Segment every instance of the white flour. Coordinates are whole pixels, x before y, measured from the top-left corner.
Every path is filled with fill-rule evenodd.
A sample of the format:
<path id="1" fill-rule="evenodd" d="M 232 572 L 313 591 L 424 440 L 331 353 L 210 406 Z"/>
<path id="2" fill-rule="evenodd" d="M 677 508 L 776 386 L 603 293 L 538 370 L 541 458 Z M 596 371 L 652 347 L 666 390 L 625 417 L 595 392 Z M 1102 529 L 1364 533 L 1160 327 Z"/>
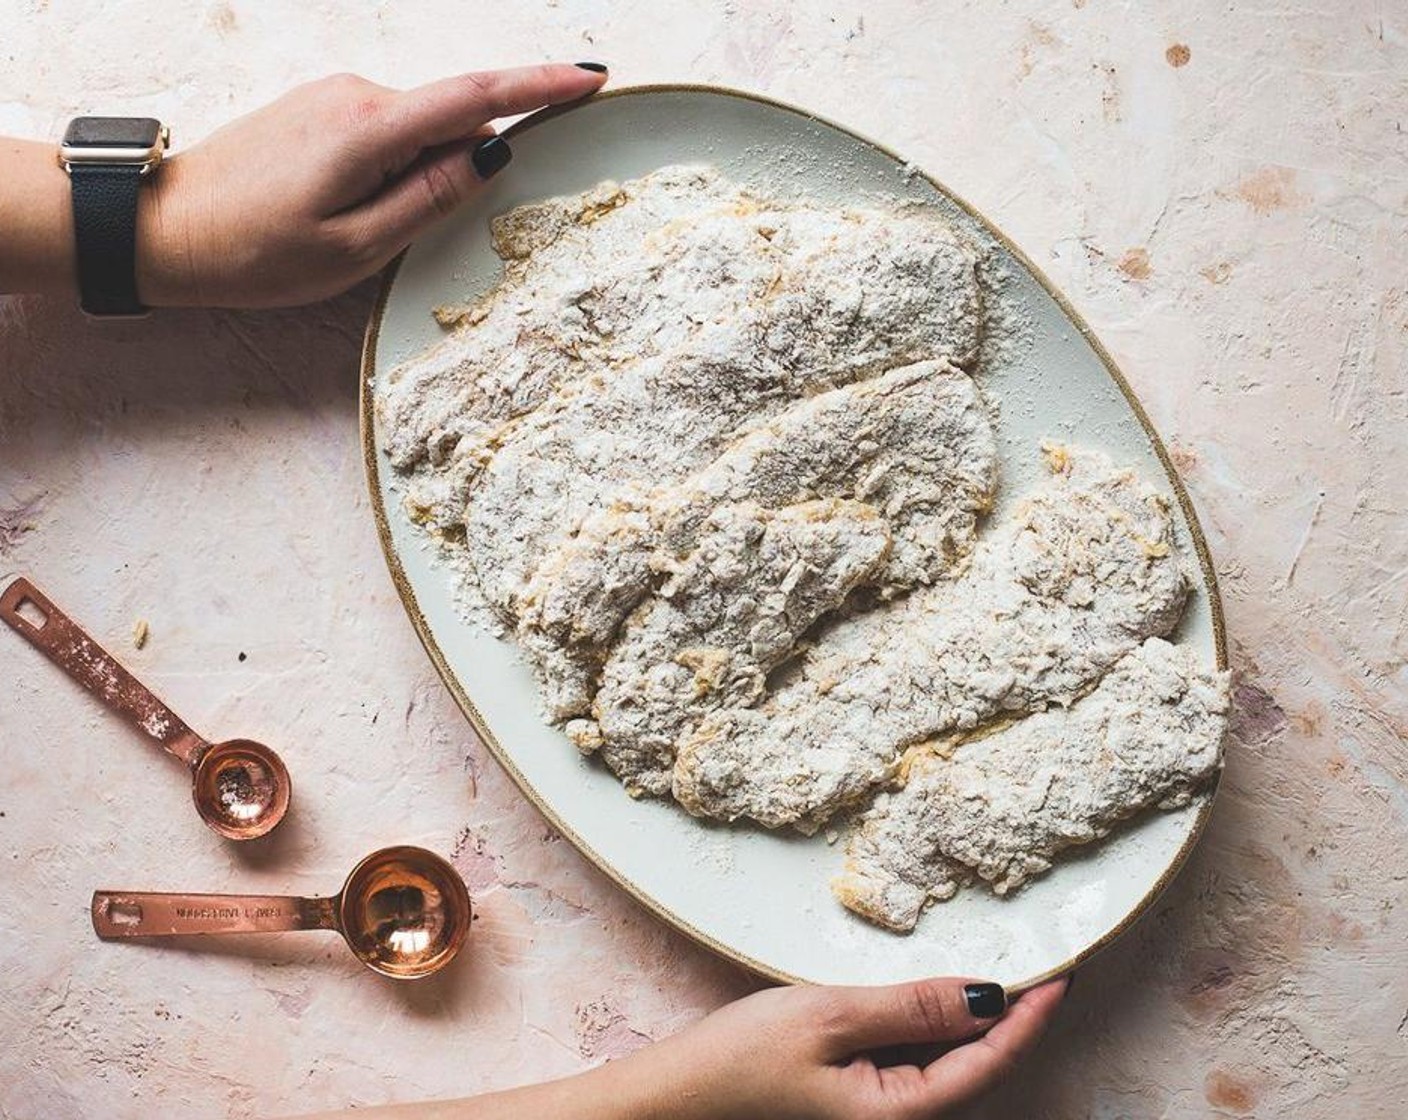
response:
<path id="1" fill-rule="evenodd" d="M 443 341 L 392 370 L 374 386 L 384 449 L 397 472 L 406 507 L 457 575 L 466 615 L 516 637 L 538 672 L 546 713 L 586 753 L 598 752 L 633 794 L 674 795 L 693 813 L 811 830 L 889 781 L 909 744 L 998 716 L 1069 704 L 1147 635 L 1169 631 L 1187 591 L 1160 496 L 1101 456 L 1054 451 L 1056 479 L 1024 504 L 974 553 L 980 520 L 994 502 L 998 460 L 991 420 L 969 372 L 1016 342 L 1023 326 L 1004 312 L 1003 282 L 935 212 L 919 206 L 841 209 L 761 198 L 704 167 L 671 167 L 637 180 L 516 209 L 491 223 L 505 275 L 481 300 L 434 311 L 449 331 Z"/>

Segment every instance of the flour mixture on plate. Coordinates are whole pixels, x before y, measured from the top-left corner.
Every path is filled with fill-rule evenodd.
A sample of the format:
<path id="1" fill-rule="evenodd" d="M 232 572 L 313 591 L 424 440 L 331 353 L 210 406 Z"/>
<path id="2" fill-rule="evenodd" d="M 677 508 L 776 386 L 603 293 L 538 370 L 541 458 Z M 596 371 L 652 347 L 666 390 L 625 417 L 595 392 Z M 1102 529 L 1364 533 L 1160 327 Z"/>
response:
<path id="1" fill-rule="evenodd" d="M 978 254 L 926 207 L 841 208 L 763 197 L 704 167 L 668 167 L 641 179 L 514 209 L 491 223 L 504 275 L 480 300 L 433 310 L 447 332 L 440 343 L 392 370 L 375 388 L 384 451 L 405 482 L 406 509 L 451 559 L 469 618 L 514 638 L 538 674 L 545 715 L 584 753 L 600 757 L 633 796 L 672 797 L 693 815 L 815 832 L 824 822 L 859 813 L 836 897 L 864 917 L 897 931 L 912 928 L 923 907 L 971 881 L 1006 892 L 1142 808 L 1185 802 L 1218 771 L 1227 680 L 1168 642 L 1189 588 L 1163 494 L 1096 451 L 1048 446 L 1050 477 L 989 530 L 982 525 L 998 489 L 999 453 L 980 379 L 985 300 Z"/>

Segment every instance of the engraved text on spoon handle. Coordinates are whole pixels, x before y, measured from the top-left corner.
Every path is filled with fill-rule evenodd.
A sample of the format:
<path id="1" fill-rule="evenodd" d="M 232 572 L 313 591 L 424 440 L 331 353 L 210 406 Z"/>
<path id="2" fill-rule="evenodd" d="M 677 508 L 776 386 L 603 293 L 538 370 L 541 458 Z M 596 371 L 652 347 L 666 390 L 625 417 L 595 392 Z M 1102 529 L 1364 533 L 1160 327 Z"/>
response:
<path id="1" fill-rule="evenodd" d="M 142 892 L 98 891 L 93 894 L 91 912 L 94 930 L 103 940 L 137 937 L 270 932 L 312 929 L 335 929 L 335 899 L 271 895 L 199 894 Z"/>

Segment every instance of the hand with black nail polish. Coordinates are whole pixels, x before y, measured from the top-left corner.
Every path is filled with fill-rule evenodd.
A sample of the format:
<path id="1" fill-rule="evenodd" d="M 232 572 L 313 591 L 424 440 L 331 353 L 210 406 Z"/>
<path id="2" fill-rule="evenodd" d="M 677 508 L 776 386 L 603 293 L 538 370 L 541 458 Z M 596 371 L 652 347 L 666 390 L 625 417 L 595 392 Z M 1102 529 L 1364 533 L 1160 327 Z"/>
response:
<path id="1" fill-rule="evenodd" d="M 681 1033 L 574 1077 L 463 1100 L 363 1109 L 308 1120 L 515 1120 L 526 1115 L 566 1120 L 937 1120 L 997 1084 L 1037 1042 L 1051 1021 L 1069 984 L 1063 977 L 1010 999 L 998 984 L 962 979 L 931 979 L 884 987 L 788 987 L 761 991 L 723 1007 Z"/>
<path id="2" fill-rule="evenodd" d="M 1010 1001 L 1000 984 L 958 979 L 932 979 L 884 987 L 796 987 L 764 990 L 719 1010 L 688 1030 L 602 1069 L 616 1080 L 618 1099 L 641 1101 L 640 1109 L 620 1112 L 619 1116 L 669 1116 L 677 1120 L 740 1120 L 765 1116 L 772 1120 L 913 1119 L 941 1117 L 995 1085 L 1037 1043 L 1060 1003 L 1069 982 L 1064 978 L 1037 987 Z"/>
<path id="3" fill-rule="evenodd" d="M 413 239 L 470 199 L 511 162 L 510 146 L 491 126 L 495 119 L 586 97 L 604 85 L 606 68 L 598 63 L 564 63 L 461 75 L 409 90 L 395 90 L 346 74 L 298 87 L 271 104 L 220 129 L 205 140 L 167 158 L 140 200 L 137 275 L 140 299 L 150 306 L 266 307 L 296 305 L 336 294 L 381 268 Z"/>

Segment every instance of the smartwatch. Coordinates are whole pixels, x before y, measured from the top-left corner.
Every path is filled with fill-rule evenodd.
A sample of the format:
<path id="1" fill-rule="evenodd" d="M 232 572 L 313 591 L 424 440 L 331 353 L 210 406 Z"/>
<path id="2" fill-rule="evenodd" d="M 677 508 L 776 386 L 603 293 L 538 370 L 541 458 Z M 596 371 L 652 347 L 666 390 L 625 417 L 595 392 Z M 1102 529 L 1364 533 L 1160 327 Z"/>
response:
<path id="1" fill-rule="evenodd" d="M 70 121 L 59 150 L 59 161 L 70 177 L 81 308 L 93 316 L 141 315 L 147 310 L 138 300 L 135 271 L 138 196 L 142 181 L 158 167 L 169 144 L 169 130 L 154 118 L 78 117 Z"/>

